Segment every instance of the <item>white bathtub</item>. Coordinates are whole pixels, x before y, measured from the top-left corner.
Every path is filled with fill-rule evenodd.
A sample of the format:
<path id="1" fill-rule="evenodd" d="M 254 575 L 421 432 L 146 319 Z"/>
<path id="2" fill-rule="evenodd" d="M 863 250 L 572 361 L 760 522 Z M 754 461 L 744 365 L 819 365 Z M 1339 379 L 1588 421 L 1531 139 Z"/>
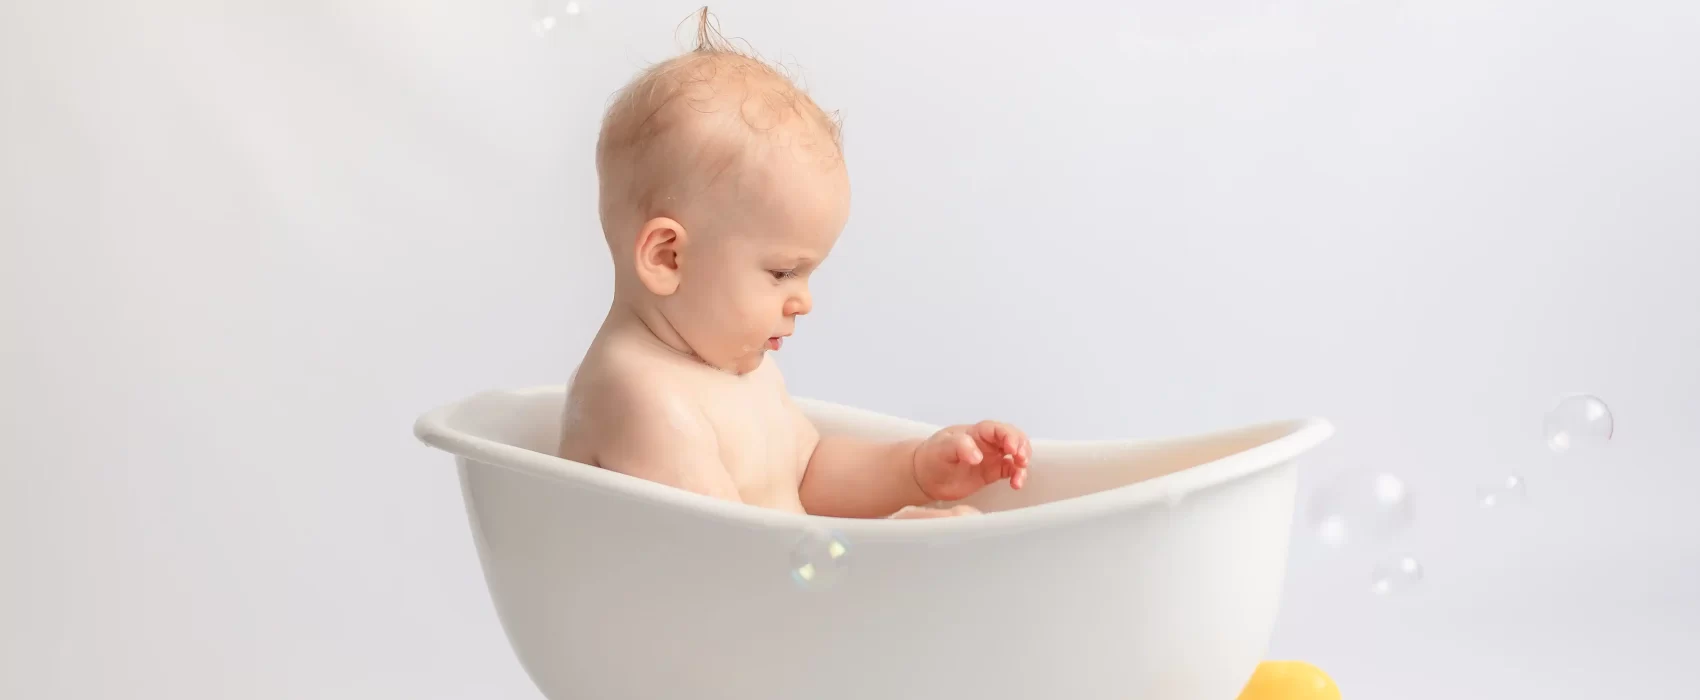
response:
<path id="1" fill-rule="evenodd" d="M 422 441 L 456 455 L 469 517 L 489 589 L 511 644 L 535 684 L 552 700 L 939 700 L 1233 700 L 1264 654 L 1280 597 L 1295 497 L 1294 458 L 1332 435 L 1330 423 L 1313 419 L 1264 424 L 1195 437 L 1144 441 L 1066 442 L 1035 440 L 1029 486 L 1017 492 L 1000 483 L 965 501 L 989 512 L 985 516 L 920 520 L 843 520 L 790 514 L 716 500 L 553 457 L 564 387 L 483 393 L 421 417 L 414 430 Z M 895 437 L 930 433 L 935 427 L 823 402 L 800 402 L 822 430 Z M 792 552 L 825 527 L 850 544 L 837 585 L 802 587 L 792 579 Z"/>

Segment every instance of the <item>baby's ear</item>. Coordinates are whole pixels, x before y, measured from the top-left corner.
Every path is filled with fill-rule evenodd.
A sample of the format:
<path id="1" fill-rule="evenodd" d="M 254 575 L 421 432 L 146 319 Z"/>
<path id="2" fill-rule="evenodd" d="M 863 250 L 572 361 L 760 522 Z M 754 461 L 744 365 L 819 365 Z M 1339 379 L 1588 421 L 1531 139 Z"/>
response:
<path id="1" fill-rule="evenodd" d="M 677 290 L 680 283 L 679 257 L 687 232 L 675 219 L 659 217 L 645 222 L 637 237 L 635 249 L 635 264 L 638 278 L 649 291 L 660 296 L 669 296 Z"/>

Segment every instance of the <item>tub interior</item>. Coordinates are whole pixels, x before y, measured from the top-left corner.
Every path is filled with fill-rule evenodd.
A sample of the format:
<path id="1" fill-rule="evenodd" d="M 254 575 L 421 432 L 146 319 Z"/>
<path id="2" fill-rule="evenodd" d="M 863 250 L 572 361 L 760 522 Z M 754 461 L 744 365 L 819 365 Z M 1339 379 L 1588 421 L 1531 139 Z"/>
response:
<path id="1" fill-rule="evenodd" d="M 560 424 L 564 409 L 564 391 L 529 390 L 489 392 L 475 396 L 458 405 L 445 419 L 449 428 L 474 437 L 520 448 L 552 457 L 558 457 Z"/>
<path id="2" fill-rule="evenodd" d="M 1076 442 L 1034 440 L 1033 470 L 1025 488 L 1018 491 L 1001 482 L 963 501 L 987 512 L 1008 510 L 1062 501 L 1123 487 L 1147 488 L 1154 499 L 1178 497 L 1213 487 L 1221 482 L 1167 479 L 1187 471 L 1210 465 L 1292 435 L 1305 426 L 1296 421 L 1255 426 L 1202 435 L 1168 439 L 1144 440 L 1135 439 Z M 1271 461 L 1263 466 L 1273 466 L 1280 461 Z"/>
<path id="3" fill-rule="evenodd" d="M 1150 489 L 1154 498 L 1173 497 L 1214 485 L 1197 480 L 1163 479 L 1195 468 L 1208 465 L 1293 435 L 1309 425 L 1298 420 L 1262 424 L 1206 434 L 1175 438 L 1084 441 L 1055 441 L 1035 437 L 1033 462 L 1027 487 L 1017 491 L 1001 481 L 962 501 L 988 512 L 1004 511 L 1061 501 L 1138 484 Z M 446 428 L 469 435 L 558 459 L 559 424 L 564 404 L 564 388 L 489 392 L 464 401 L 445 417 Z M 796 399 L 823 433 L 852 435 L 873 439 L 899 439 L 930 434 L 936 426 L 813 399 Z M 561 459 L 564 464 L 588 467 Z"/>

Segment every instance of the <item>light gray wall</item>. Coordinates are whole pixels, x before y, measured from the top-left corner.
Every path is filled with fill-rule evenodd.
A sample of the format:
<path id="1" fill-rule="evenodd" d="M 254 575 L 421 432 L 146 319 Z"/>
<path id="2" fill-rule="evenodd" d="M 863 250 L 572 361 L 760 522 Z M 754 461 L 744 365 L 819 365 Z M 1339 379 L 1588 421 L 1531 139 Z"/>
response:
<path id="1" fill-rule="evenodd" d="M 1310 659 L 1332 672 L 1352 698 L 1665 697 L 1684 687 L 1698 640 L 1700 349 L 1700 12 L 1689 2 L 1346 1 L 796 3 L 734 0 L 715 6 L 728 32 L 804 70 L 819 102 L 845 112 L 856 199 L 849 231 L 816 284 L 816 308 L 780 357 L 796 392 L 932 421 L 1003 417 L 1049 438 L 1165 435 L 1310 413 L 1335 419 L 1341 433 L 1308 463 L 1305 488 L 1346 467 L 1386 468 L 1405 475 L 1420 499 L 1416 524 L 1395 547 L 1422 557 L 1429 576 L 1418 595 L 1381 601 L 1366 594 L 1369 554 L 1333 557 L 1300 533 L 1273 656 Z M 0 696 L 26 698 L 536 698 L 503 641 L 484 591 L 448 458 L 414 444 L 408 429 L 417 412 L 480 389 L 564 381 L 608 301 L 609 265 L 595 226 L 591 150 L 603 99 L 644 62 L 665 57 L 692 2 L 582 2 L 586 13 L 542 41 L 530 33 L 530 1 L 481 2 L 9 3 L 0 8 L 0 445 Z M 1541 451 L 1541 414 L 1570 391 L 1597 392 L 1617 413 L 1617 445 L 1591 462 L 1566 465 Z M 1473 509 L 1475 484 L 1513 469 L 1529 477 L 1533 506 L 1500 518 Z"/>

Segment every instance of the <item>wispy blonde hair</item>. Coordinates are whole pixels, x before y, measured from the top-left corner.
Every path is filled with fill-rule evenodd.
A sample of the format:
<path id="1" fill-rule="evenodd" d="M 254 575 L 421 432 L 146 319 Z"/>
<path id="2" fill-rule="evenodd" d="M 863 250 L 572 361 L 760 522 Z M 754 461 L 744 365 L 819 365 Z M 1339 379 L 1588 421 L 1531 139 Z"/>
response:
<path id="1" fill-rule="evenodd" d="M 690 187 L 710 185 L 738 167 L 762 136 L 783 133 L 799 138 L 790 145 L 813 151 L 828 161 L 842 160 L 841 121 L 836 113 L 827 113 L 780 68 L 723 36 L 706 6 L 685 21 L 696 20 L 695 44 L 692 50 L 645 69 L 614 96 L 604 116 L 595 158 L 601 186 L 601 207 L 605 228 L 616 211 L 629 208 L 648 216 Z"/>

